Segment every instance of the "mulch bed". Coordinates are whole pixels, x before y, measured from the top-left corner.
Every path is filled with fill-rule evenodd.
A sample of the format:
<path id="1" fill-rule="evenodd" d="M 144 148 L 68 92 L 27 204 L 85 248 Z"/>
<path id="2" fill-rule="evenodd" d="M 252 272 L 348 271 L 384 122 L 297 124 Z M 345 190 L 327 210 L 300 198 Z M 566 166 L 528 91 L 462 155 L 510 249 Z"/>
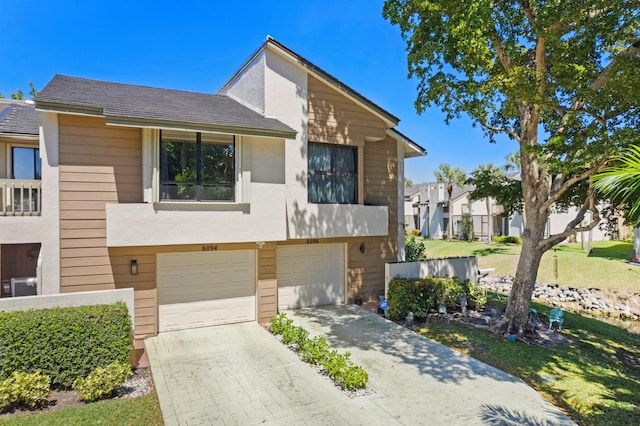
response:
<path id="1" fill-rule="evenodd" d="M 55 411 L 65 408 L 83 406 L 88 404 L 80 400 L 80 395 L 77 391 L 71 390 L 52 390 L 45 403 L 38 407 L 33 409 L 26 408 L 20 409 L 17 408 L 0 414 L 0 418 L 5 417 L 19 415 L 24 415 L 28 416 Z M 150 367 L 135 369 L 130 379 L 119 388 L 111 399 L 129 398 L 133 398 L 145 395 L 152 391 L 154 388 Z"/>

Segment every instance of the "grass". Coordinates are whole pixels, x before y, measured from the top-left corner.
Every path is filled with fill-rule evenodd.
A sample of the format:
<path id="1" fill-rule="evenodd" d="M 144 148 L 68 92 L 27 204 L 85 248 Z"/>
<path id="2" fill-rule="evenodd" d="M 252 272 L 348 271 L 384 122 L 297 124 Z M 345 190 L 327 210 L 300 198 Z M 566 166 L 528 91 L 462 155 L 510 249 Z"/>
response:
<path id="1" fill-rule="evenodd" d="M 640 268 L 628 265 L 626 261 L 634 255 L 633 243 L 625 241 L 598 241 L 593 243 L 593 248 L 590 254 L 583 250 L 580 243 L 561 244 L 556 246 L 556 251 L 550 250 L 543 255 L 538 274 L 538 281 L 552 283 L 574 287 L 594 287 L 606 289 L 640 292 Z M 519 245 L 490 244 L 475 242 L 432 240 L 424 239 L 426 250 L 429 257 L 435 258 L 453 256 L 477 256 L 479 268 L 496 268 L 496 273 L 502 275 L 515 275 L 521 248 Z M 554 275 L 554 256 L 557 256 L 558 268 L 558 280 Z"/>
<path id="2" fill-rule="evenodd" d="M 443 320 L 435 320 L 415 329 L 423 335 L 523 379 L 527 383 L 560 408 L 581 425 L 640 425 L 640 337 L 623 329 L 592 319 L 566 312 L 562 333 L 571 339 L 571 343 L 558 345 L 552 348 L 546 348 L 511 342 L 488 331 L 454 321 L 448 324 Z M 546 315 L 550 308 L 536 303 L 531 305 Z M 491 304 L 500 304 L 493 294 L 489 294 Z"/>
<path id="3" fill-rule="evenodd" d="M 154 391 L 149 394 L 138 398 L 127 398 L 115 400 L 106 400 L 88 404 L 84 406 L 66 408 L 51 412 L 34 415 L 22 415 L 0 418 L 0 426 L 23 426 L 72 425 L 76 426 L 93 425 L 124 425 L 133 426 L 138 425 L 145 426 L 162 425 L 163 421 L 156 392 Z"/>

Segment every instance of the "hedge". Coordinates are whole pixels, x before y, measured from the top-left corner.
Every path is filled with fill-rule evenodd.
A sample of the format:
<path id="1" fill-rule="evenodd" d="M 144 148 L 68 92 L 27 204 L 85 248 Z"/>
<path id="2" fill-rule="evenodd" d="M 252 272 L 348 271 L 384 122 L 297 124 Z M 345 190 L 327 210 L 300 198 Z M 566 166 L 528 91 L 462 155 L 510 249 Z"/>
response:
<path id="1" fill-rule="evenodd" d="M 392 320 L 403 320 L 410 311 L 417 317 L 426 314 L 431 310 L 437 308 L 438 304 L 442 303 L 446 305 L 448 309 L 460 309 L 459 296 L 464 293 L 469 304 L 480 306 L 487 302 L 483 290 L 469 280 L 461 281 L 456 277 L 427 277 L 423 279 L 407 278 L 395 278 L 389 282 L 387 298 L 389 307 L 385 315 Z"/>
<path id="2" fill-rule="evenodd" d="M 0 380 L 6 379 L 15 371 L 34 373 L 38 371 L 51 378 L 51 385 L 69 388 L 77 377 L 86 377 L 98 367 L 105 367 L 115 361 L 128 364 L 132 347 L 132 337 L 131 324 L 126 304 L 121 301 L 110 305 L 102 305 L 9 312 L 0 312 Z"/>

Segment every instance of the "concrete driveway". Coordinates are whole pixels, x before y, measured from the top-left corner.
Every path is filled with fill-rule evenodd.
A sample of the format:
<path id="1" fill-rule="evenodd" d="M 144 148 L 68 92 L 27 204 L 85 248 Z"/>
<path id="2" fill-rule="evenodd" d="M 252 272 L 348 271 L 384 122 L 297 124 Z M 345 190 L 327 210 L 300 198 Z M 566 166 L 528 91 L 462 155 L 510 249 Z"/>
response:
<path id="1" fill-rule="evenodd" d="M 147 340 L 146 345 L 165 423 L 169 425 L 227 424 L 320 425 L 434 424 L 557 425 L 574 423 L 519 379 L 420 336 L 355 306 L 343 305 L 288 311 L 288 316 L 314 334 L 324 334 L 335 349 L 351 352 L 354 361 L 364 366 L 370 377 L 369 385 L 376 392 L 371 395 L 349 399 L 326 379 L 318 374 L 256 323 L 245 323 L 166 333 Z"/>

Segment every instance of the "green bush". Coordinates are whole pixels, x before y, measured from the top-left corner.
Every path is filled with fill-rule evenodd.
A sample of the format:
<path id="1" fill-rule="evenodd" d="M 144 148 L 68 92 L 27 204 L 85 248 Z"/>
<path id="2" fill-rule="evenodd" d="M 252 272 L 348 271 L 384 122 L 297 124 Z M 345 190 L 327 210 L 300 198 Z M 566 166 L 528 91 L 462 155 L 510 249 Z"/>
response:
<path id="1" fill-rule="evenodd" d="M 13 371 L 24 371 L 30 373 L 40 371 L 51 378 L 51 384 L 69 388 L 77 377 L 85 377 L 98 367 L 104 367 L 115 361 L 128 363 L 132 347 L 131 324 L 125 303 L 120 302 L 110 305 L 103 305 L 10 312 L 0 312 L 0 380 L 9 377 Z"/>
<path id="2" fill-rule="evenodd" d="M 427 259 L 426 251 L 426 247 L 423 241 L 419 241 L 414 238 L 409 238 L 405 240 L 405 258 L 407 262 L 418 261 L 422 261 Z"/>
<path id="3" fill-rule="evenodd" d="M 308 338 L 308 332 L 301 327 L 294 326 L 292 320 L 288 319 L 284 313 L 282 313 L 276 317 L 270 319 L 270 330 L 273 334 L 282 335 L 284 344 L 295 344 L 294 349 L 299 353 L 302 360 L 307 363 L 321 366 L 332 379 L 345 389 L 351 390 L 361 388 L 365 388 L 368 380 L 368 375 L 362 367 L 356 365 L 351 361 L 349 353 L 341 354 L 334 350 L 332 350 L 326 340 L 322 337 Z"/>
<path id="4" fill-rule="evenodd" d="M 436 308 L 441 303 L 445 304 L 449 309 L 460 309 L 459 296 L 465 294 L 470 305 L 480 306 L 487 302 L 483 291 L 469 280 L 462 282 L 456 277 L 439 278 L 435 277 L 427 277 L 423 279 L 395 278 L 389 283 L 387 298 L 389 306 L 385 316 L 393 320 L 403 320 L 410 311 L 415 316 L 421 316 Z"/>
<path id="5" fill-rule="evenodd" d="M 81 394 L 82 400 L 90 402 L 98 400 L 111 395 L 116 390 L 132 375 L 130 364 L 116 361 L 103 368 L 99 367 L 94 370 L 84 379 L 80 378 L 76 379 L 73 384 L 73 388 Z"/>
<path id="6" fill-rule="evenodd" d="M 13 407 L 24 407 L 35 408 L 46 399 L 50 392 L 50 377 L 41 374 L 39 371 L 34 373 L 14 372 L 6 379 L 0 382 L 0 412 Z"/>
<path id="7" fill-rule="evenodd" d="M 316 364 L 320 365 L 330 354 L 330 346 L 326 340 L 326 339 L 320 336 L 317 336 L 312 339 L 307 339 L 300 348 L 299 352 L 304 362 L 311 364 Z"/>
<path id="8" fill-rule="evenodd" d="M 495 243 L 504 244 L 518 244 L 518 245 L 522 244 L 522 240 L 520 237 L 514 236 L 502 236 L 494 235 L 492 239 Z"/>
<path id="9" fill-rule="evenodd" d="M 301 327 L 296 326 L 292 326 L 284 329 L 282 333 L 282 343 L 289 345 L 294 344 L 297 348 L 301 348 L 304 344 L 307 339 L 309 334 L 306 330 Z"/>

